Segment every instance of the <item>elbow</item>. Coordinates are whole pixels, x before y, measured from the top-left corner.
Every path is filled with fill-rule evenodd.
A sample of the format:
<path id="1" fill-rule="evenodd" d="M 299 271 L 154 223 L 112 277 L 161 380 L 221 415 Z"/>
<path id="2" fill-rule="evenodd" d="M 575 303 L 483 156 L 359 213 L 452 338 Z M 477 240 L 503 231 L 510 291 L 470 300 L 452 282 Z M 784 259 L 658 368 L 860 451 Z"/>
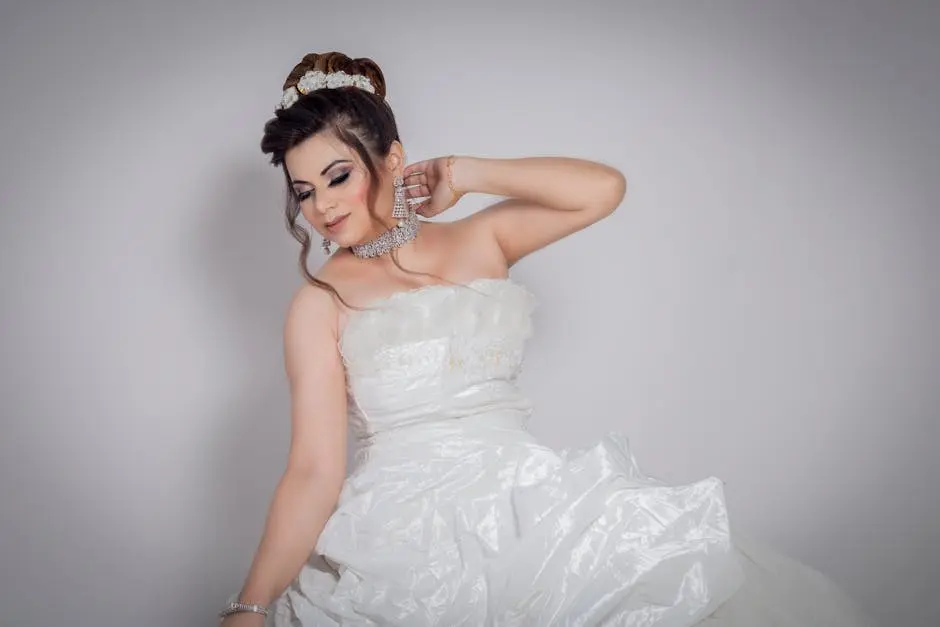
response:
<path id="1" fill-rule="evenodd" d="M 613 168 L 606 168 L 606 173 L 603 182 L 598 187 L 595 198 L 596 202 L 597 210 L 602 216 L 606 216 L 614 212 L 622 203 L 626 193 L 627 187 L 627 180 L 623 173 Z"/>
<path id="2" fill-rule="evenodd" d="M 613 180 L 611 184 L 612 186 L 610 201 L 610 211 L 612 212 L 620 206 L 625 197 L 627 188 L 627 181 L 625 175 L 617 169 L 612 174 Z"/>

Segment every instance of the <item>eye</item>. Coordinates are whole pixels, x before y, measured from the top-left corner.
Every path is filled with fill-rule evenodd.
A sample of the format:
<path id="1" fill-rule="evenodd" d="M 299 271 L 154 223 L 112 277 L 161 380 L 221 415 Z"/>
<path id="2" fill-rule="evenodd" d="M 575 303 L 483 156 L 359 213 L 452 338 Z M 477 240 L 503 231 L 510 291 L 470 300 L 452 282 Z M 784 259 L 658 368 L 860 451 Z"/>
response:
<path id="1" fill-rule="evenodd" d="M 350 172 L 348 171 L 342 174 L 334 179 L 330 181 L 330 187 L 334 186 L 339 185 L 346 181 L 350 177 Z"/>
<path id="2" fill-rule="evenodd" d="M 302 192 L 298 192 L 297 195 L 298 200 L 301 202 L 305 201 L 306 199 L 310 197 L 311 193 L 310 191 L 304 191 Z"/>

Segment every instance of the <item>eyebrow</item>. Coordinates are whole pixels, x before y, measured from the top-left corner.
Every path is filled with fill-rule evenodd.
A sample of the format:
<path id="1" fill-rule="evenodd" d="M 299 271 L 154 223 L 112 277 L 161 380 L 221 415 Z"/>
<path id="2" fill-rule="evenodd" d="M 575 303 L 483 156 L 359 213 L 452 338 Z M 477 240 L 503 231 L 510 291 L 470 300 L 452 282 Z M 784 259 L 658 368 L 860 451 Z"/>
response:
<path id="1" fill-rule="evenodd" d="M 351 163 L 351 161 L 346 159 L 338 159 L 333 161 L 324 168 L 320 173 L 321 176 L 325 175 L 332 167 L 340 163 Z M 313 186 L 310 182 L 304 180 L 298 179 L 294 179 L 291 183 L 292 185 L 299 184 L 304 184 L 308 185 Z"/>

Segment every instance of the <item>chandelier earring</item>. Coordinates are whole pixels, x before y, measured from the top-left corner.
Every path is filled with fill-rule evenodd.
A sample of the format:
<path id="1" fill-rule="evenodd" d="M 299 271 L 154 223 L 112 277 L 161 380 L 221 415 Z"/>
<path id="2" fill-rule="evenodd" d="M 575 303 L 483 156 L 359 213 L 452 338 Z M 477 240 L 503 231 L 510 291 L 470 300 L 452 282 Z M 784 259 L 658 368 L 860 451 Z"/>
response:
<path id="1" fill-rule="evenodd" d="M 420 221 L 414 208 L 408 206 L 403 178 L 397 175 L 393 180 L 395 195 L 392 216 L 397 222 L 396 226 L 382 233 L 371 241 L 351 246 L 351 250 L 358 258 L 371 258 L 383 255 L 415 239 L 420 227 Z"/>
<path id="2" fill-rule="evenodd" d="M 328 255 L 331 253 L 331 247 L 332 241 L 325 237 L 322 240 L 322 246 L 325 254 Z"/>
<path id="3" fill-rule="evenodd" d="M 402 176 L 396 176 L 393 181 L 394 189 L 394 202 L 392 216 L 394 219 L 401 220 L 408 216 L 408 209 L 406 205 L 404 184 Z"/>

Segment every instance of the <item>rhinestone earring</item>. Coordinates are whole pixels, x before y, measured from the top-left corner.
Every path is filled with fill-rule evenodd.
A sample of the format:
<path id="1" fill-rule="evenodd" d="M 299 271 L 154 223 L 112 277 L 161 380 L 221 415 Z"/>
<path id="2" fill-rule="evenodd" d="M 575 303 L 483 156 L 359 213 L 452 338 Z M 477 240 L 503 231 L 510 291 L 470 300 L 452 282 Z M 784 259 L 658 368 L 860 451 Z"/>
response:
<path id="1" fill-rule="evenodd" d="M 322 246 L 325 254 L 328 255 L 331 253 L 331 245 L 332 243 L 329 239 L 324 237 L 322 241 Z"/>
<path id="2" fill-rule="evenodd" d="M 396 176 L 393 181 L 395 192 L 394 207 L 393 205 L 392 217 L 399 220 L 403 219 L 408 216 L 408 212 L 405 200 L 405 192 L 403 178 L 400 176 Z"/>

